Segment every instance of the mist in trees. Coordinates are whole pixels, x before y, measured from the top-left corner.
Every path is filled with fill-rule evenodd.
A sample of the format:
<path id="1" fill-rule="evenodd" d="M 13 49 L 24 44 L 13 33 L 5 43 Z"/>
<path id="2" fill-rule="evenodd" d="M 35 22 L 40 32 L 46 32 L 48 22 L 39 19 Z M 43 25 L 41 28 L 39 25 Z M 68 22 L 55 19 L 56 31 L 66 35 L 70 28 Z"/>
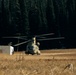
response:
<path id="1" fill-rule="evenodd" d="M 0 36 L 6 36 L 17 35 L 15 34 L 20 33 L 20 35 L 25 35 L 27 36 L 40 34 L 51 33 L 51 32 L 55 33 L 55 38 L 56 36 L 60 37 L 63 36 L 65 37 L 65 41 L 66 41 L 65 45 L 72 47 L 76 47 L 74 44 L 76 42 L 75 37 L 76 39 L 76 25 L 75 27 L 76 23 L 76 0 L 0 0 Z"/>

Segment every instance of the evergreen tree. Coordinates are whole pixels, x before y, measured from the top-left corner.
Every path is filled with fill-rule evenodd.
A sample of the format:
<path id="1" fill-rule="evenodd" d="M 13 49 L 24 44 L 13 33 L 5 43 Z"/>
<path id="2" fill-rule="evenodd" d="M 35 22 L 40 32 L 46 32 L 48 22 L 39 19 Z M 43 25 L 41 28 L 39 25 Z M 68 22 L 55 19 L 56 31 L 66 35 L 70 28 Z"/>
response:
<path id="1" fill-rule="evenodd" d="M 47 4 L 46 13 L 47 20 L 49 28 L 49 32 L 54 32 L 54 34 L 56 30 L 55 21 L 55 12 L 54 7 L 53 0 L 47 0 Z"/>
<path id="2" fill-rule="evenodd" d="M 21 13 L 21 25 L 20 29 L 21 27 L 20 31 L 23 31 L 21 33 L 25 35 L 29 35 L 30 31 L 28 30 L 30 30 L 29 25 L 28 15 L 28 11 L 27 8 L 28 10 L 27 3 L 28 5 L 28 0 L 19 0 L 20 7 Z"/>
<path id="3" fill-rule="evenodd" d="M 2 0 L 1 5 L 2 11 L 1 15 L 3 16 L 1 17 L 2 19 L 1 27 L 2 26 L 1 28 L 3 29 L 1 29 L 2 33 L 2 35 L 7 35 L 8 31 L 7 32 L 8 28 L 8 16 L 7 18 L 8 10 L 8 0 L 7 2 L 4 0 Z"/>
<path id="4" fill-rule="evenodd" d="M 40 22 L 39 23 L 39 32 L 43 33 L 47 33 L 48 32 L 48 28 L 46 16 L 46 5 L 47 1 L 45 0 L 41 0 L 43 1 L 39 0 L 39 18 Z"/>
<path id="5" fill-rule="evenodd" d="M 15 35 L 16 33 L 20 33 L 22 35 L 31 35 L 29 34 L 33 35 L 46 33 L 50 32 L 54 32 L 56 35 L 57 36 L 65 36 L 66 38 L 67 44 L 69 47 L 68 40 L 69 42 L 70 43 L 71 41 L 73 45 L 70 44 L 71 47 L 72 46 L 73 46 L 75 41 L 74 41 L 76 37 L 75 35 L 76 29 L 76 25 L 75 27 L 76 21 L 76 0 L 0 0 L 0 33 L 1 31 L 0 35 L 2 36 Z"/>

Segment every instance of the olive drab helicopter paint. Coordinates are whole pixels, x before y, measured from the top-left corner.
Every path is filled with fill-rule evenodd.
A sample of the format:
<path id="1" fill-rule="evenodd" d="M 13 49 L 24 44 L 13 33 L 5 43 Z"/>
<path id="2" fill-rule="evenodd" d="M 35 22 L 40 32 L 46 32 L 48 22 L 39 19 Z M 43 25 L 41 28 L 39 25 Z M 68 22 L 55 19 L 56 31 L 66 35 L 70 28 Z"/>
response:
<path id="1" fill-rule="evenodd" d="M 36 37 L 33 37 L 31 41 L 27 44 L 26 51 L 25 53 L 28 54 L 33 54 L 31 55 L 35 54 L 40 55 L 41 51 L 40 53 L 39 46 L 38 47 L 39 43 L 38 41 L 36 44 Z"/>
<path id="2" fill-rule="evenodd" d="M 32 38 L 31 36 L 32 39 L 30 39 L 26 36 L 17 36 L 5 37 L 2 38 L 11 38 L 18 39 L 18 43 L 12 46 L 15 46 L 13 47 L 18 46 L 23 44 L 27 44 L 25 53 L 27 54 L 31 54 L 34 55 L 35 54 L 40 55 L 41 53 L 39 47 L 40 43 L 38 41 L 37 43 L 37 39 L 39 41 L 49 40 L 53 40 L 64 39 L 64 37 L 60 37 L 52 38 L 48 38 L 45 36 L 54 35 L 54 33 L 47 33 L 49 34 L 36 35 L 35 34 Z M 25 41 L 20 43 L 19 43 L 19 39 L 23 39 Z"/>

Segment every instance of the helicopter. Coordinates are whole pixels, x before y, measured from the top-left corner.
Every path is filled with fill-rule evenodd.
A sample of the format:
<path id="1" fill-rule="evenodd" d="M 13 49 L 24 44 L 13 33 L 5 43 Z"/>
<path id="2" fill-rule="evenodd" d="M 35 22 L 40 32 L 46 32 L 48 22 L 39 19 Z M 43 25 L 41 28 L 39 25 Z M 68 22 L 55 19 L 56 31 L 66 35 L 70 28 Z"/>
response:
<path id="1" fill-rule="evenodd" d="M 25 53 L 27 54 L 31 54 L 34 55 L 35 54 L 40 55 L 41 51 L 40 53 L 39 47 L 40 43 L 36 41 L 42 41 L 49 40 L 53 40 L 64 39 L 64 37 L 59 37 L 53 38 L 49 38 L 46 36 L 51 36 L 55 34 L 53 33 L 50 33 L 46 34 L 39 35 L 29 36 L 32 38 L 30 38 L 27 36 L 17 36 L 3 37 L 4 38 L 11 38 L 18 39 L 18 40 L 17 44 L 12 45 L 15 47 L 19 47 L 19 45 L 26 44 L 27 43 L 26 49 Z M 25 40 L 23 42 L 19 42 L 20 39 Z"/>

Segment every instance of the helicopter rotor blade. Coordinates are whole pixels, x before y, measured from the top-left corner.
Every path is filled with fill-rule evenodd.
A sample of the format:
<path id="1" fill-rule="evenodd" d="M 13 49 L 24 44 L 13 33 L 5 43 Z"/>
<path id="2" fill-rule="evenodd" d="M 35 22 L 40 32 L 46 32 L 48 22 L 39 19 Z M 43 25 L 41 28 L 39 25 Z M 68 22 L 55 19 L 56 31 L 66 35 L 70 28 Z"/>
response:
<path id="1" fill-rule="evenodd" d="M 12 39 L 19 39 L 28 40 L 26 38 L 18 37 L 3 37 L 1 38 L 5 38 L 9 39 L 7 38 Z"/>
<path id="2" fill-rule="evenodd" d="M 38 39 L 39 41 L 48 40 L 53 40 L 64 39 L 64 37 L 58 37 L 56 38 L 52 38 L 42 39 Z"/>
<path id="3" fill-rule="evenodd" d="M 49 33 L 47 34 L 37 35 L 34 37 L 38 37 L 50 35 L 54 35 L 54 33 Z"/>
<path id="4" fill-rule="evenodd" d="M 30 41 L 30 40 L 26 41 L 25 41 L 18 44 L 12 45 L 14 46 L 18 46 L 26 43 Z"/>
<path id="5" fill-rule="evenodd" d="M 15 37 L 16 38 L 21 37 L 25 37 L 26 38 L 28 36 L 7 36 L 2 38 L 11 38 Z"/>
<path id="6" fill-rule="evenodd" d="M 42 38 L 43 39 L 47 37 L 39 37 L 37 38 Z"/>

